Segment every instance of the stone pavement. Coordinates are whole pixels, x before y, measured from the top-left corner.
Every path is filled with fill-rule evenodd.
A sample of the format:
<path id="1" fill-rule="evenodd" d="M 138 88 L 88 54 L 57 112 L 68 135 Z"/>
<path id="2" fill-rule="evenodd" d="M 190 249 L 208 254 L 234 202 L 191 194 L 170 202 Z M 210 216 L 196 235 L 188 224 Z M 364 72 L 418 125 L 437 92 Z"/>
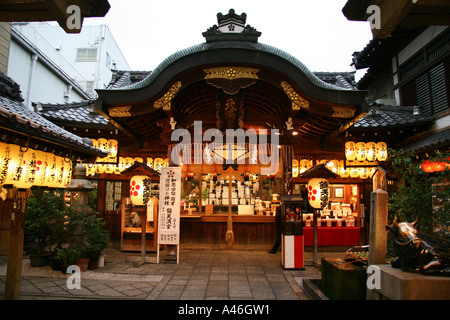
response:
<path id="1" fill-rule="evenodd" d="M 281 253 L 272 254 L 259 250 L 210 250 L 192 249 L 180 250 L 180 264 L 165 262 L 157 263 L 146 263 L 136 267 L 133 263 L 140 255 L 136 253 L 123 253 L 111 248 L 107 248 L 105 267 L 81 272 L 81 289 L 69 289 L 67 284 L 69 276 L 53 270 L 49 267 L 37 268 L 30 267 L 28 258 L 24 256 L 21 286 L 21 300 L 63 300 L 98 299 L 109 300 L 113 299 L 128 300 L 309 300 L 310 298 L 302 288 L 302 278 L 320 278 L 320 271 L 312 265 L 312 252 L 305 252 L 305 270 L 284 270 L 281 265 Z M 3 299 L 5 287 L 6 257 L 0 258 L 0 298 Z M 343 252 L 319 252 L 319 259 L 323 256 L 341 256 Z M 148 257 L 157 256 L 150 253 Z"/>

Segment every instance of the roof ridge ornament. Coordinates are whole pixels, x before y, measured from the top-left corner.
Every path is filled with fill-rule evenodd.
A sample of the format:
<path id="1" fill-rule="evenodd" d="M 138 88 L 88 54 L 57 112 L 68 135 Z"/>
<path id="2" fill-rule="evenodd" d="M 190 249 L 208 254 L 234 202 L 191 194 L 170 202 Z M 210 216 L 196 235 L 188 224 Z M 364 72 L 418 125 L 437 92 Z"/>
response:
<path id="1" fill-rule="evenodd" d="M 249 25 L 245 25 L 247 16 L 245 12 L 240 15 L 236 14 L 234 9 L 230 9 L 228 14 L 224 15 L 219 12 L 217 16 L 218 25 L 211 26 L 206 32 L 203 32 L 203 36 L 206 38 L 206 42 L 229 41 L 243 41 L 252 42 L 256 43 L 261 33 L 254 28 Z"/>

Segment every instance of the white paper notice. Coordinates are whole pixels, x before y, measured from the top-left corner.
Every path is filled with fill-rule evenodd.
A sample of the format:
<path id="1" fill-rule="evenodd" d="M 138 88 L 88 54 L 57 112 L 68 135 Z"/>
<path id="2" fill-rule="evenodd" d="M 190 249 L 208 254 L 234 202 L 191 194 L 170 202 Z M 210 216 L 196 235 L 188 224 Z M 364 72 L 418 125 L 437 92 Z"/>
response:
<path id="1" fill-rule="evenodd" d="M 163 244 L 178 245 L 179 243 L 180 227 L 180 203 L 181 181 L 181 167 L 162 167 L 161 170 L 160 182 L 159 209 L 158 232 L 158 244 Z"/>

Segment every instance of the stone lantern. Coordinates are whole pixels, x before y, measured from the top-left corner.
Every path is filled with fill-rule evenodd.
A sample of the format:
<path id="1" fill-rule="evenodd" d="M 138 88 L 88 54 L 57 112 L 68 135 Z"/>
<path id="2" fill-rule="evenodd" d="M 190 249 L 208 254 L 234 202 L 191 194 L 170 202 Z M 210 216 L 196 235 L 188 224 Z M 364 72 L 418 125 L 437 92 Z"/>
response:
<path id="1" fill-rule="evenodd" d="M 94 191 L 94 187 L 90 181 L 86 179 L 86 167 L 82 164 L 78 164 L 74 170 L 74 179 L 71 180 L 71 182 L 67 188 L 71 193 L 71 198 L 70 203 L 71 207 L 75 208 L 88 207 L 89 196 L 89 192 Z"/>

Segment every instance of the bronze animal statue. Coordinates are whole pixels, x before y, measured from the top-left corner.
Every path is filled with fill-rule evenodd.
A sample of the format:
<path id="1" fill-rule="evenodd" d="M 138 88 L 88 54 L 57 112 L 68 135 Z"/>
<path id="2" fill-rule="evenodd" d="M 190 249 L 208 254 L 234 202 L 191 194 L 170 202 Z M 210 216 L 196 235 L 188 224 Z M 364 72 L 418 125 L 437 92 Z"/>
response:
<path id="1" fill-rule="evenodd" d="M 418 220 L 412 223 L 404 222 L 399 222 L 396 216 L 392 226 L 386 226 L 386 230 L 392 234 L 394 247 L 398 257 L 390 263 L 395 268 L 400 268 L 404 271 L 413 272 L 419 271 L 421 274 L 430 275 L 450 276 L 450 242 L 442 239 L 439 239 L 429 235 L 420 233 L 416 228 L 418 224 Z"/>

